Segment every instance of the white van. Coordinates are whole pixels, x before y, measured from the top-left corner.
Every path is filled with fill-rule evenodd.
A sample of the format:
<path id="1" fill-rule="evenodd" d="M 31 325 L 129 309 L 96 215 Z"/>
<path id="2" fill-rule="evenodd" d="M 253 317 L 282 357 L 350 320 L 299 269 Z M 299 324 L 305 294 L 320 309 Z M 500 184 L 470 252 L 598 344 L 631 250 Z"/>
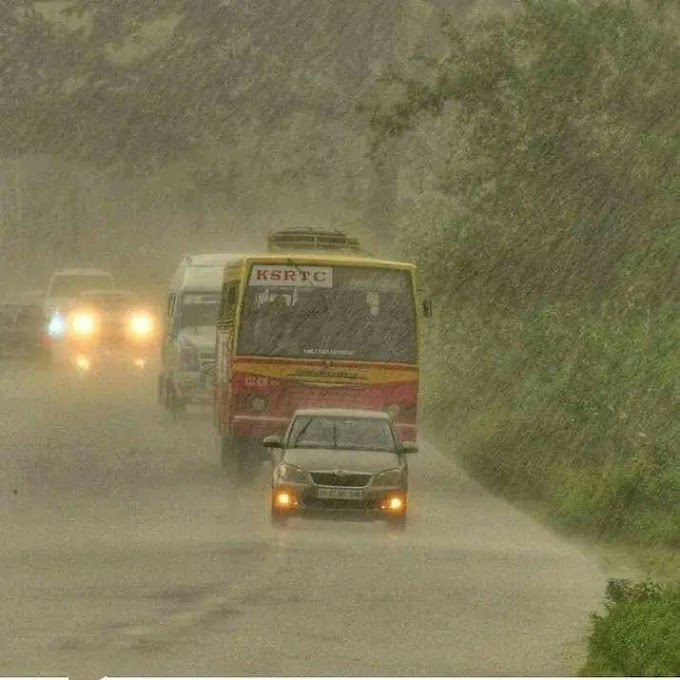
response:
<path id="1" fill-rule="evenodd" d="M 212 403 L 212 380 L 211 373 L 215 358 L 216 327 L 218 318 L 225 265 L 230 262 L 239 259 L 240 255 L 225 253 L 187 255 L 179 265 L 169 287 L 165 317 L 165 328 L 161 351 L 161 366 L 158 388 L 159 401 L 169 409 L 176 419 L 188 403 Z"/>

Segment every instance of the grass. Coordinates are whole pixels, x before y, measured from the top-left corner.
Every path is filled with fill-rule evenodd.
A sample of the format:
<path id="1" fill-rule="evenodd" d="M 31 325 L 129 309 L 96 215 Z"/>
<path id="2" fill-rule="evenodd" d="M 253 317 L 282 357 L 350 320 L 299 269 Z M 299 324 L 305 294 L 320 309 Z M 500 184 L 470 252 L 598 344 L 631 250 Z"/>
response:
<path id="1" fill-rule="evenodd" d="M 680 547 L 680 456 L 677 447 L 680 431 L 680 355 L 676 352 L 680 326 L 667 310 L 600 314 L 568 307 L 549 307 L 520 316 L 465 310 L 428 330 L 427 345 L 447 348 L 433 353 L 425 368 L 426 408 L 433 428 L 449 444 L 453 443 L 464 466 L 492 488 L 510 497 L 538 499 L 551 519 L 559 526 L 607 539 L 624 539 L 636 544 L 673 549 Z"/>
<path id="2" fill-rule="evenodd" d="M 515 315 L 490 310 L 462 309 L 432 324 L 426 333 L 425 346 L 441 348 L 427 355 L 423 379 L 427 387 L 424 412 L 443 443 L 456 452 L 463 465 L 489 487 L 543 515 L 562 530 L 596 539 L 630 558 L 656 581 L 637 584 L 621 581 L 609 582 L 604 615 L 593 615 L 585 675 L 669 676 L 680 675 L 680 466 L 678 413 L 680 404 L 680 356 L 677 351 L 680 325 L 669 308 L 595 310 L 563 305 L 546 307 Z"/>

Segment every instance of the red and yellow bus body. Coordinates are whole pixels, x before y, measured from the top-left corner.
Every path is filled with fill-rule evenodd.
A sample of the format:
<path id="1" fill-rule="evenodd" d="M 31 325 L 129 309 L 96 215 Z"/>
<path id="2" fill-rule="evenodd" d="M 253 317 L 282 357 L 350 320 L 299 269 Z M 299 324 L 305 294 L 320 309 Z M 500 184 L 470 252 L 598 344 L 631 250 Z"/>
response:
<path id="1" fill-rule="evenodd" d="M 234 357 L 232 384 L 232 397 L 225 423 L 235 437 L 259 440 L 271 434 L 282 434 L 295 410 L 302 408 L 334 407 L 378 410 L 391 412 L 402 440 L 415 442 L 418 386 L 418 367 L 400 364 L 289 359 L 250 357 Z"/>
<path id="2" fill-rule="evenodd" d="M 390 262 L 350 256 L 295 254 L 288 256 L 244 256 L 241 262 L 225 269 L 225 282 L 220 323 L 218 327 L 215 378 L 215 423 L 223 438 L 258 445 L 264 437 L 273 434 L 282 434 L 295 411 L 301 408 L 333 407 L 380 410 L 389 412 L 403 441 L 415 441 L 417 436 L 417 412 L 419 375 L 417 357 L 417 317 L 415 301 L 415 266 L 406 263 Z M 249 279 L 255 265 L 272 267 L 280 264 L 287 267 L 316 269 L 338 267 L 360 268 L 367 273 L 377 270 L 392 270 L 402 272 L 407 279 L 411 304 L 413 351 L 408 361 L 379 360 L 358 360 L 334 357 L 266 356 L 248 353 L 239 338 L 244 331 L 244 302 Z"/>

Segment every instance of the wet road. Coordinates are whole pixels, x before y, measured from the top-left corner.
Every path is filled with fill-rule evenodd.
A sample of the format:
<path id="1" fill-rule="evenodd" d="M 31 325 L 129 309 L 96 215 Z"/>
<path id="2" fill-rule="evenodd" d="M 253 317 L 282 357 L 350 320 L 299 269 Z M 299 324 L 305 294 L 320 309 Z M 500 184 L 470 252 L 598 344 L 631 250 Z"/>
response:
<path id="1" fill-rule="evenodd" d="M 93 678 L 105 675 L 561 675 L 578 671 L 589 613 L 598 606 L 606 579 L 595 556 L 561 539 L 465 478 L 444 455 L 426 447 L 412 459 L 411 524 L 403 535 L 388 532 L 382 524 L 297 519 L 281 530 L 269 527 L 265 476 L 251 490 L 235 488 L 221 475 L 209 417 L 192 411 L 181 425 L 169 422 L 154 401 L 154 375 L 137 380 L 121 377 L 86 382 L 19 366 L 0 365 L 0 504 L 1 520 L 0 675 L 51 674 Z"/>

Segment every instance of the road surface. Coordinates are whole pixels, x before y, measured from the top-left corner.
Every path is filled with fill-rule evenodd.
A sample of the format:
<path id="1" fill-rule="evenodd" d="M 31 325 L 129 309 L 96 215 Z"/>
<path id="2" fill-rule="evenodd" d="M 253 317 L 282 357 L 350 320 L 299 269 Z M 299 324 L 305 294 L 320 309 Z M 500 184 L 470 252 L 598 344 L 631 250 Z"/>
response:
<path id="1" fill-rule="evenodd" d="M 589 613 L 598 607 L 607 581 L 596 555 L 557 536 L 466 478 L 445 455 L 426 447 L 412 458 L 410 525 L 404 534 L 388 532 L 382 524 L 296 519 L 281 529 L 269 526 L 265 473 L 254 487 L 240 490 L 221 475 L 210 420 L 204 412 L 190 411 L 183 423 L 171 423 L 154 402 L 155 375 L 87 380 L 18 365 L 0 364 L 0 503 L 1 519 L 0 675 L 69 675 L 73 678 L 96 678 L 106 675 L 557 675 L 576 673 L 582 660 Z"/>

